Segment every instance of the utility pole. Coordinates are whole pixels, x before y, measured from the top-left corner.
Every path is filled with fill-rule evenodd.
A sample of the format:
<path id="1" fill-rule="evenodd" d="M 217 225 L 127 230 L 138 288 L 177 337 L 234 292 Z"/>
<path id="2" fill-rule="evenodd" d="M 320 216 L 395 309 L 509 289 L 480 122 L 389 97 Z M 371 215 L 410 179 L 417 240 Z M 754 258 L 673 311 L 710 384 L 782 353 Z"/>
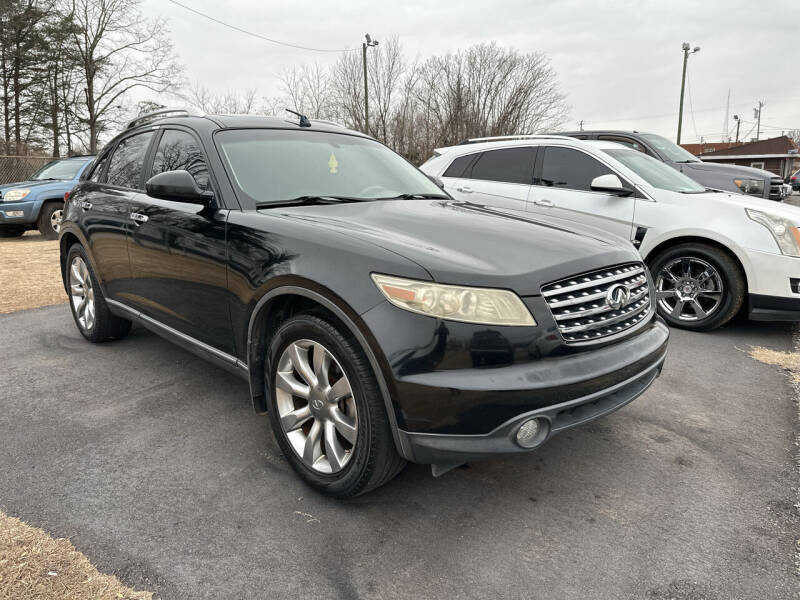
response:
<path id="1" fill-rule="evenodd" d="M 584 120 L 581 120 L 579 123 L 579 125 L 580 131 L 584 131 L 583 124 L 584 124 Z"/>
<path id="2" fill-rule="evenodd" d="M 740 122 L 741 122 L 738 115 L 734 115 L 733 117 L 736 122 L 736 133 L 735 142 L 738 143 L 739 141 L 739 134 Z"/>
<path id="3" fill-rule="evenodd" d="M 757 132 L 756 141 L 759 141 L 760 137 L 760 127 L 762 107 L 764 106 L 764 102 L 759 100 L 758 108 L 754 108 L 754 116 L 757 120 Z"/>
<path id="4" fill-rule="evenodd" d="M 685 85 L 687 65 L 689 55 L 700 51 L 700 47 L 696 46 L 690 51 L 691 45 L 687 42 L 682 43 L 682 49 L 684 54 L 680 97 L 678 126 L 677 137 L 677 144 L 680 144 L 681 137 L 682 121 L 684 98 Z"/>
<path id="5" fill-rule="evenodd" d="M 368 32 L 365 36 L 365 41 L 362 45 L 363 71 L 364 77 L 364 97 L 365 133 L 369 136 L 369 119 L 368 96 L 368 80 L 367 57 L 367 48 L 377 46 L 379 42 L 372 39 Z"/>

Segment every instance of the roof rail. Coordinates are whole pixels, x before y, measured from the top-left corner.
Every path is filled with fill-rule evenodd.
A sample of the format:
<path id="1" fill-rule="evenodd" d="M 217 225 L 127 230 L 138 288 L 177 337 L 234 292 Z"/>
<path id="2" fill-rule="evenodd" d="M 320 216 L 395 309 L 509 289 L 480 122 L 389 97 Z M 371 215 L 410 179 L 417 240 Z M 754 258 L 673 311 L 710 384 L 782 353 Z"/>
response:
<path id="1" fill-rule="evenodd" d="M 124 129 L 129 129 L 139 125 L 160 119 L 168 118 L 171 116 L 204 116 L 204 113 L 196 111 L 190 108 L 164 108 L 140 115 L 128 122 Z"/>
<path id="2" fill-rule="evenodd" d="M 495 136 L 475 138 L 471 138 L 461 142 L 458 145 L 487 142 L 492 141 L 500 141 L 532 139 L 572 139 L 568 136 L 548 134 L 523 134 L 521 135 Z"/>

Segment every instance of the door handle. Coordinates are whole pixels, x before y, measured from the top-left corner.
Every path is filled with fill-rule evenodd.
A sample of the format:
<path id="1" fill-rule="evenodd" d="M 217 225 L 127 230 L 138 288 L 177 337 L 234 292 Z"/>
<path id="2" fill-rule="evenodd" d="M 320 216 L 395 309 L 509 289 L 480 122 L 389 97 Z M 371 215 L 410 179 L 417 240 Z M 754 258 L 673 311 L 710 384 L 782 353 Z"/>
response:
<path id="1" fill-rule="evenodd" d="M 148 222 L 149 218 L 148 216 L 140 213 L 135 212 L 131 212 L 129 216 L 136 224 Z"/>
<path id="2" fill-rule="evenodd" d="M 538 199 L 534 201 L 534 204 L 544 207 L 554 207 L 555 205 L 553 202 L 547 199 Z"/>
<path id="3" fill-rule="evenodd" d="M 456 191 L 464 193 L 471 193 L 474 191 L 468 186 L 461 186 L 463 187 L 458 187 Z"/>

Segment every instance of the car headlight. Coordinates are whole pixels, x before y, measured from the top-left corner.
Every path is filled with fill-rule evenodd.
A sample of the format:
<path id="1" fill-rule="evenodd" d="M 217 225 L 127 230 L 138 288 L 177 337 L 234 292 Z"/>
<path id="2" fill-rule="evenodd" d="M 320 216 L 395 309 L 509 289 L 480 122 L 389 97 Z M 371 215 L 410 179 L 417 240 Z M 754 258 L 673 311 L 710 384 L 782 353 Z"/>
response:
<path id="1" fill-rule="evenodd" d="M 444 319 L 471 323 L 492 325 L 535 326 L 536 322 L 520 298 L 513 292 L 507 290 L 446 285 L 407 279 L 378 274 L 372 274 L 373 279 L 379 289 L 389 302 L 400 308 L 413 312 Z"/>
<path id="2" fill-rule="evenodd" d="M 744 179 L 738 178 L 734 180 L 735 185 L 740 189 L 742 193 L 753 195 L 762 196 L 764 192 L 764 179 Z"/>
<path id="3" fill-rule="evenodd" d="M 4 193 L 3 200 L 8 202 L 12 201 L 16 201 L 20 200 L 24 198 L 30 193 L 30 189 L 14 189 Z"/>
<path id="4" fill-rule="evenodd" d="M 796 257 L 800 257 L 800 230 L 790 221 L 784 218 L 751 209 L 745 209 L 749 218 L 763 225 L 770 231 L 779 247 L 782 254 Z"/>

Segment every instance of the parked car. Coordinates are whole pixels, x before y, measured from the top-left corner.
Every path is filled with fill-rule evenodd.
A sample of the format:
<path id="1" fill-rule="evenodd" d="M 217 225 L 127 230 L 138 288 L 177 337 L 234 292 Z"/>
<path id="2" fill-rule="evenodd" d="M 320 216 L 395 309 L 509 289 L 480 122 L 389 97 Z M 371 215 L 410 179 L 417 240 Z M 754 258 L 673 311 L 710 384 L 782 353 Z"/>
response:
<path id="1" fill-rule="evenodd" d="M 752 320 L 800 320 L 800 208 L 740 194 L 711 191 L 647 154 L 612 141 L 582 141 L 568 136 L 528 136 L 523 139 L 495 139 L 440 149 L 420 168 L 431 177 L 439 178 L 452 197 L 480 204 L 509 208 L 540 216 L 551 215 L 595 226 L 633 241 L 654 276 L 659 313 L 671 324 L 689 329 L 709 330 L 723 325 L 744 307 Z"/>
<path id="2" fill-rule="evenodd" d="M 40 169 L 27 181 L 0 186 L 0 237 L 17 237 L 23 235 L 29 229 L 38 228 L 43 236 L 50 239 L 57 239 L 63 214 L 64 197 L 75 185 L 84 169 L 90 164 L 94 157 L 90 156 L 81 156 L 51 161 Z"/>
<path id="3" fill-rule="evenodd" d="M 256 412 L 267 412 L 277 441 L 292 467 L 310 486 L 333 496 L 353 496 L 387 482 L 409 461 L 432 465 L 436 475 L 468 460 L 535 449 L 554 434 L 614 411 L 645 391 L 662 369 L 669 331 L 654 312 L 652 283 L 637 253 L 627 241 L 575 224 L 571 227 L 452 200 L 418 170 L 371 137 L 324 122 L 261 117 L 205 116 L 160 111 L 135 120 L 107 146 L 67 201 L 60 240 L 62 272 L 75 323 L 86 340 L 97 342 L 124 337 L 134 321 L 248 380 Z"/>
<path id="4" fill-rule="evenodd" d="M 800 191 L 800 168 L 787 178 L 787 182 L 785 182 L 791 186 L 792 191 Z"/>
<path id="5" fill-rule="evenodd" d="M 574 131 L 561 134 L 585 140 L 595 140 L 615 142 L 637 150 L 665 163 L 704 186 L 709 188 L 740 193 L 781 202 L 788 193 L 780 177 L 766 170 L 743 166 L 703 161 L 675 143 L 659 135 L 634 131 L 609 131 Z"/>

